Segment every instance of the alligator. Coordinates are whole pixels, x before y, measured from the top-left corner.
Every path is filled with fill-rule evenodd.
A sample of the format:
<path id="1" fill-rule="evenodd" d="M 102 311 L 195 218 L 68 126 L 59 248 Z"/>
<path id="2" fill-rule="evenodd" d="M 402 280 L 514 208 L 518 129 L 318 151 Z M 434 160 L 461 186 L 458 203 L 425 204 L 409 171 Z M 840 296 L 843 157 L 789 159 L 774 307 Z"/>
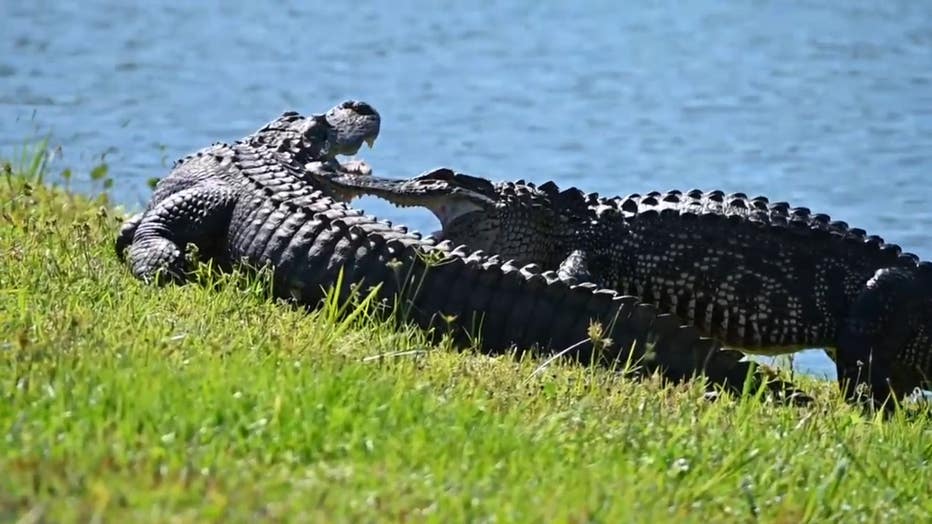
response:
<path id="1" fill-rule="evenodd" d="M 364 162 L 337 163 L 336 157 L 340 155 L 354 155 L 365 143 L 371 148 L 380 131 L 381 117 L 370 104 L 353 100 L 348 100 L 328 110 L 325 115 L 311 115 L 308 119 L 293 111 L 287 111 L 255 132 L 231 145 L 219 142 L 175 161 L 168 176 L 158 182 L 145 209 L 128 218 L 122 225 L 115 245 L 118 258 L 123 259 L 125 249 L 133 245 L 137 253 L 133 258 L 135 275 L 145 279 L 156 278 L 156 266 L 159 270 L 158 279 L 184 280 L 179 272 L 183 264 L 183 253 L 179 252 L 173 242 L 163 242 L 158 235 L 152 235 L 152 240 L 133 244 L 134 237 L 145 216 L 150 216 L 142 230 L 161 227 L 159 213 L 166 212 L 179 205 L 188 205 L 198 191 L 191 188 L 213 182 L 223 173 L 236 170 L 236 148 L 248 149 L 257 147 L 274 151 L 275 160 L 289 165 L 309 163 L 326 164 L 332 172 L 364 174 L 372 171 Z M 261 180 L 271 179 L 275 172 L 259 173 Z M 215 195 L 225 202 L 230 196 Z M 207 246 L 206 238 L 195 244 Z M 216 203 L 226 208 L 230 203 Z M 210 221 L 214 217 L 203 217 Z M 208 228 L 216 226 L 207 223 Z M 158 243 L 158 247 L 148 242 Z"/>
<path id="2" fill-rule="evenodd" d="M 589 281 L 656 305 L 660 311 L 676 314 L 705 335 L 743 352 L 770 355 L 789 353 L 805 348 L 823 348 L 836 363 L 839 384 L 846 399 L 881 402 L 929 388 L 932 367 L 932 265 L 877 236 L 808 209 L 745 194 L 702 190 L 655 192 L 608 198 L 573 188 L 562 190 L 554 183 L 496 182 L 440 168 L 406 180 L 347 174 L 330 181 L 351 194 L 377 196 L 401 207 L 420 206 L 432 210 L 443 226 L 437 237 L 477 250 L 555 270 L 567 281 Z"/>
<path id="3" fill-rule="evenodd" d="M 234 144 L 217 144 L 182 159 L 154 189 L 152 200 L 143 212 L 128 219 L 116 239 L 116 249 L 135 277 L 158 286 L 190 280 L 191 254 L 216 262 L 219 268 L 270 269 L 273 295 L 313 309 L 332 291 L 342 302 L 364 293 L 375 293 L 376 302 L 399 318 L 488 353 L 533 351 L 570 358 L 582 364 L 638 364 L 624 367 L 636 374 L 657 372 L 667 380 L 682 381 L 702 372 L 710 385 L 736 392 L 752 386 L 778 400 L 805 404 L 810 397 L 743 360 L 741 353 L 725 350 L 674 315 L 661 313 L 652 305 L 590 283 L 571 284 L 533 265 L 519 265 L 429 238 L 355 210 L 346 201 L 350 193 L 327 181 L 366 172 L 337 163 L 336 156 L 355 154 L 363 142 L 374 143 L 380 124 L 378 113 L 368 103 L 347 101 L 323 115 L 302 116 L 291 111 Z"/>

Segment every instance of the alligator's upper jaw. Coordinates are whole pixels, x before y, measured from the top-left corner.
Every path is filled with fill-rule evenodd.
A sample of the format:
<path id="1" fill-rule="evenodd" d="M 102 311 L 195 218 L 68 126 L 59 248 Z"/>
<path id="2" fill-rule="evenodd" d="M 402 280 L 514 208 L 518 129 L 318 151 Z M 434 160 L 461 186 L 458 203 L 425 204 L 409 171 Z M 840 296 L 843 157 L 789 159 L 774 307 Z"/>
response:
<path id="1" fill-rule="evenodd" d="M 445 228 L 453 221 L 471 212 L 483 211 L 488 207 L 494 207 L 495 203 L 492 199 L 444 180 L 439 180 L 427 177 L 420 177 L 412 179 L 396 179 L 360 174 L 340 174 L 327 178 L 327 183 L 340 193 L 350 199 L 366 195 L 375 196 L 387 201 L 397 207 L 423 207 L 431 210 Z"/>

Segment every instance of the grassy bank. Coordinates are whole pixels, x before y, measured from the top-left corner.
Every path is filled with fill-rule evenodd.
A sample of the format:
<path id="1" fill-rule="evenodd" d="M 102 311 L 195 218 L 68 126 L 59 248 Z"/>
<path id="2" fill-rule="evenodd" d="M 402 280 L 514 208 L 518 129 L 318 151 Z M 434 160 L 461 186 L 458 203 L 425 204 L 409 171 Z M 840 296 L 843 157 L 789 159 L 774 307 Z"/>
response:
<path id="1" fill-rule="evenodd" d="M 216 286 L 148 287 L 132 279 L 113 255 L 112 240 L 120 218 L 104 198 L 89 199 L 54 190 L 38 179 L 44 167 L 27 162 L 21 167 L 5 167 L 0 186 L 0 522 L 27 519 L 139 521 L 270 520 L 552 521 L 759 520 L 910 521 L 932 513 L 932 441 L 927 416 L 876 421 L 841 403 L 833 383 L 799 380 L 819 400 L 812 408 L 786 408 L 739 400 L 704 401 L 698 384 L 663 388 L 653 381 L 630 382 L 593 369 L 554 364 L 543 374 L 531 375 L 539 361 L 488 358 L 427 344 L 417 331 L 401 333 L 362 317 L 341 321 L 330 307 L 311 315 L 265 299 L 261 282 L 235 276 L 218 280 Z"/>

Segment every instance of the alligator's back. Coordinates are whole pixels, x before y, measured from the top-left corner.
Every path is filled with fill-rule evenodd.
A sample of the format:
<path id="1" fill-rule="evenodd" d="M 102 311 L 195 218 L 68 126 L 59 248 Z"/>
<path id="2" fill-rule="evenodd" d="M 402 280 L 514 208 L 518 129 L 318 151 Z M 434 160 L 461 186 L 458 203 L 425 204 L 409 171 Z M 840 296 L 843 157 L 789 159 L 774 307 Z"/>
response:
<path id="1" fill-rule="evenodd" d="M 770 203 L 766 198 L 695 190 L 687 192 L 674 191 L 615 198 L 588 198 L 589 208 L 597 219 L 599 243 L 591 255 L 603 282 L 624 293 L 631 293 L 679 315 L 712 336 L 744 349 L 768 352 L 787 352 L 803 347 L 834 346 L 840 323 L 869 279 L 882 267 L 916 266 L 916 256 L 902 253 L 899 247 L 827 216 L 782 202 Z"/>

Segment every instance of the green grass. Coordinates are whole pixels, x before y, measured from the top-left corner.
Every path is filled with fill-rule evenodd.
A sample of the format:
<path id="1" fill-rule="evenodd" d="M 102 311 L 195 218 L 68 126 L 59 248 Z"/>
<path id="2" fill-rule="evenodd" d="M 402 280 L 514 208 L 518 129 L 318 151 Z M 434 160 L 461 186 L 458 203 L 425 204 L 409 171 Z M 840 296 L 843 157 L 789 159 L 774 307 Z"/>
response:
<path id="1" fill-rule="evenodd" d="M 418 331 L 399 332 L 362 314 L 344 321 L 330 308 L 310 314 L 267 299 L 261 280 L 234 275 L 217 278 L 213 284 L 153 288 L 135 281 L 113 255 L 112 241 L 120 218 L 104 196 L 88 199 L 50 188 L 44 162 L 26 158 L 21 167 L 3 167 L 0 186 L 0 521 L 53 521 L 255 521 L 600 521 L 914 521 L 932 513 L 932 442 L 928 415 L 897 415 L 883 422 L 841 403 L 835 384 L 796 377 L 819 401 L 810 408 L 793 408 L 740 399 L 704 400 L 700 383 L 664 388 L 656 380 L 630 381 L 599 370 L 557 363 L 533 375 L 541 361 L 492 358 L 429 344 Z"/>

